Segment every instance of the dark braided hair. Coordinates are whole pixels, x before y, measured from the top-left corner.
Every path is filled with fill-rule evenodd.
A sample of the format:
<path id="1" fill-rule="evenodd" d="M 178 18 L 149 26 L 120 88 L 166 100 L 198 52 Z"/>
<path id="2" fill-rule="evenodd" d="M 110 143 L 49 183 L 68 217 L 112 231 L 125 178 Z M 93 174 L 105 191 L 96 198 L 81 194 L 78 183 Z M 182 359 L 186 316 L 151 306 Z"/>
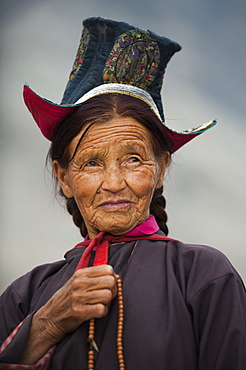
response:
<path id="1" fill-rule="evenodd" d="M 104 94 L 90 99 L 81 105 L 60 124 L 56 130 L 47 158 L 51 162 L 56 160 L 62 168 L 66 168 L 74 157 L 79 144 L 84 136 L 85 132 L 83 133 L 75 150 L 71 158 L 69 151 L 69 145 L 74 138 L 79 134 L 85 125 L 89 125 L 86 130 L 87 131 L 91 125 L 97 122 L 101 123 L 111 120 L 117 115 L 121 117 L 130 117 L 135 119 L 146 127 L 150 132 L 152 137 L 154 153 L 157 161 L 160 161 L 167 151 L 170 152 L 170 146 L 161 128 L 162 124 L 147 104 L 138 99 L 122 94 Z M 150 212 L 155 218 L 161 230 L 167 235 L 168 233 L 168 228 L 166 224 L 167 220 L 167 214 L 165 210 L 166 204 L 166 200 L 162 194 L 163 190 L 163 186 L 159 189 L 155 189 L 150 207 Z M 59 194 L 65 199 L 68 212 L 72 215 L 74 224 L 79 227 L 81 235 L 85 237 L 87 230 L 82 216 L 76 203 L 74 198 L 67 198 L 63 192 L 53 171 L 53 173 L 56 189 L 59 185 Z"/>
<path id="2" fill-rule="evenodd" d="M 163 193 L 163 186 L 160 188 L 155 190 L 153 196 L 150 207 L 150 212 L 153 216 L 154 215 L 160 229 L 167 235 L 168 235 L 168 230 L 167 223 L 166 225 L 168 219 L 167 214 L 165 210 L 166 205 L 166 201 L 162 193 Z"/>

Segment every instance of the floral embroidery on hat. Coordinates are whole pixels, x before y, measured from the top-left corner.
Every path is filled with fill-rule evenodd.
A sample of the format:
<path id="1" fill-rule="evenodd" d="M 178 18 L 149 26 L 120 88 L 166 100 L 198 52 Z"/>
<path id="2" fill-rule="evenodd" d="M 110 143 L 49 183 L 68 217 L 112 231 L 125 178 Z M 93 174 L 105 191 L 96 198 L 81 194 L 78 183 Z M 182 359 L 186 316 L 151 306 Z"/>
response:
<path id="1" fill-rule="evenodd" d="M 160 58 L 160 52 L 158 44 L 150 35 L 148 31 L 136 29 L 127 32 L 119 36 L 115 44 L 105 65 L 103 76 L 104 83 L 119 83 L 133 85 L 145 89 L 154 81 L 158 69 Z"/>
<path id="2" fill-rule="evenodd" d="M 69 79 L 70 81 L 75 77 L 79 70 L 83 62 L 84 56 L 86 52 L 90 37 L 90 33 L 88 28 L 84 27 L 84 29 L 81 36 L 79 47 L 77 53 L 72 69 Z"/>

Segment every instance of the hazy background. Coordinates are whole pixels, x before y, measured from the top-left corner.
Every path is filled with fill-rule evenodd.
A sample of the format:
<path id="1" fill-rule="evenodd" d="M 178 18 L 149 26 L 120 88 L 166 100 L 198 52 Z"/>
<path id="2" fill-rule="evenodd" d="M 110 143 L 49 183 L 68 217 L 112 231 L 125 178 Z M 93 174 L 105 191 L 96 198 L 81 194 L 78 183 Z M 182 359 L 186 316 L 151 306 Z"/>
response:
<path id="1" fill-rule="evenodd" d="M 165 193 L 168 203 L 170 236 L 184 241 L 211 245 L 225 253 L 246 281 L 246 251 L 244 237 L 245 232 L 246 188 L 246 136 L 245 111 L 246 4 L 245 0 L 166 0 L 92 0 L 88 1 L 68 0 L 0 0 L 1 22 L 1 77 L 1 140 L 1 207 L 0 292 L 12 281 L 38 264 L 63 258 L 63 254 L 81 240 L 79 233 L 69 217 L 54 197 L 51 179 L 45 168 L 45 159 L 50 143 L 42 136 L 24 105 L 22 98 L 22 86 L 26 82 L 38 93 L 55 102 L 60 102 L 76 53 L 82 29 L 81 20 L 91 16 L 100 16 L 125 21 L 141 28 L 148 29 L 176 40 L 183 46 L 183 50 L 175 55 L 168 66 L 164 82 L 163 95 L 167 124 L 176 129 L 195 127 L 214 118 L 218 119 L 218 125 L 192 142 L 175 154 L 165 184 Z"/>

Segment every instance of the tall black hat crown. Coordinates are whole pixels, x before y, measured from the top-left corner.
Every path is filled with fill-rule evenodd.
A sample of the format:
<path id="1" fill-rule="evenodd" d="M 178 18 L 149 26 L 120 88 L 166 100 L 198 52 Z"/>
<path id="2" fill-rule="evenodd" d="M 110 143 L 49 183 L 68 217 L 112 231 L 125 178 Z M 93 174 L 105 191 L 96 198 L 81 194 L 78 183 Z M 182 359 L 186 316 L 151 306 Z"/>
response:
<path id="1" fill-rule="evenodd" d="M 162 82 L 167 64 L 174 53 L 181 49 L 180 45 L 168 38 L 159 36 L 148 30 L 139 29 L 124 22 L 115 21 L 94 16 L 83 21 L 83 30 L 77 54 L 61 104 L 56 104 L 41 97 L 25 85 L 24 90 L 24 99 L 27 106 L 45 137 L 52 141 L 58 125 L 72 112 L 85 101 L 97 95 L 109 93 L 127 94 L 146 102 L 163 123 L 163 128 L 171 143 L 172 153 L 196 136 L 215 124 L 215 120 L 195 129 L 184 131 L 180 133 L 170 129 L 164 124 L 164 115 L 161 97 Z"/>

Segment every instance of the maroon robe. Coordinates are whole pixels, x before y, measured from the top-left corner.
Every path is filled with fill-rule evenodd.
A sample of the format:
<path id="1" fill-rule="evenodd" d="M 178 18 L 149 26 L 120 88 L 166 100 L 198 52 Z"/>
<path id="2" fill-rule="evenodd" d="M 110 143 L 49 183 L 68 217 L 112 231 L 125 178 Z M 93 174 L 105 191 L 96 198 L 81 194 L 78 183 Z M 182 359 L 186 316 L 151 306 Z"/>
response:
<path id="1" fill-rule="evenodd" d="M 242 280 L 226 257 L 215 249 L 205 246 L 190 245 L 175 241 L 162 241 L 141 240 L 110 245 L 109 262 L 122 277 L 125 312 L 124 334 L 123 339 L 126 370 L 246 370 L 246 294 Z M 32 314 L 45 304 L 56 291 L 73 275 L 85 247 L 81 247 L 67 252 L 64 260 L 40 266 L 17 280 L 5 291 L 0 300 L 0 342 L 4 341 L 15 327 L 25 318 L 30 315 L 6 350 L 0 356 L 0 363 L 18 363 L 23 351 L 31 322 Z M 87 370 L 87 340 L 88 322 L 85 322 L 74 332 L 67 335 L 56 347 L 51 364 L 53 370 Z M 117 318 L 117 298 L 112 302 L 108 315 L 96 321 L 95 339 L 100 351 L 96 356 L 95 370 L 117 370 L 116 340 Z"/>

